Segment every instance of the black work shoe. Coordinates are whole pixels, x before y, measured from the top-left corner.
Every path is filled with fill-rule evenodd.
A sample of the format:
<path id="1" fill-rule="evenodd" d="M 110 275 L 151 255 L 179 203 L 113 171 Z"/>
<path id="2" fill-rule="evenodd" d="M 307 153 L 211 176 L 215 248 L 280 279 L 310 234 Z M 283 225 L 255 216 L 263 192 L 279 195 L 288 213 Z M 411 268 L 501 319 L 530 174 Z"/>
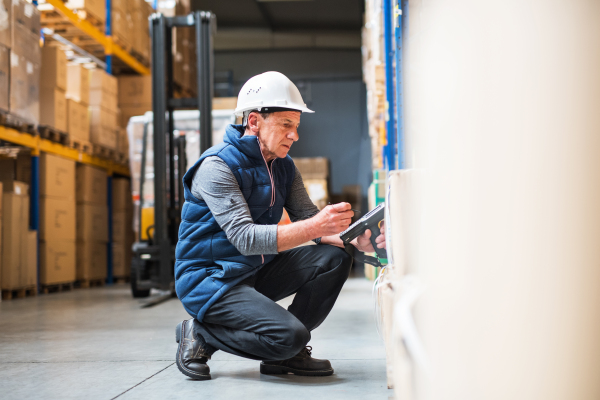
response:
<path id="1" fill-rule="evenodd" d="M 309 376 L 327 376 L 332 375 L 334 371 L 329 361 L 316 359 L 311 357 L 312 346 L 307 346 L 295 356 L 289 359 L 280 361 L 262 361 L 260 367 L 260 372 L 263 374 L 283 374 L 292 373 L 296 375 Z"/>
<path id="2" fill-rule="evenodd" d="M 206 347 L 204 340 L 193 333 L 194 318 L 189 320 L 185 320 L 178 324 L 176 328 L 176 342 L 179 343 L 176 355 L 176 363 L 179 370 L 185 375 L 196 380 L 211 380 L 210 369 L 206 362 L 212 355 L 203 347 Z"/>

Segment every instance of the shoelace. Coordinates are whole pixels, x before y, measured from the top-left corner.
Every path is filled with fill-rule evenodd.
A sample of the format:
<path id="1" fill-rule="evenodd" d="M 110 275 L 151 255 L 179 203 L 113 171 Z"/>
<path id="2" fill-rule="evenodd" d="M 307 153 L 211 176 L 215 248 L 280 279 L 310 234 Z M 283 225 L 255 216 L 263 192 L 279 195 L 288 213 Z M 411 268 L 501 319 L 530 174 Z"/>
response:
<path id="1" fill-rule="evenodd" d="M 308 354 L 306 355 L 310 357 L 312 352 L 312 346 L 306 346 L 303 350 L 302 352 Z"/>

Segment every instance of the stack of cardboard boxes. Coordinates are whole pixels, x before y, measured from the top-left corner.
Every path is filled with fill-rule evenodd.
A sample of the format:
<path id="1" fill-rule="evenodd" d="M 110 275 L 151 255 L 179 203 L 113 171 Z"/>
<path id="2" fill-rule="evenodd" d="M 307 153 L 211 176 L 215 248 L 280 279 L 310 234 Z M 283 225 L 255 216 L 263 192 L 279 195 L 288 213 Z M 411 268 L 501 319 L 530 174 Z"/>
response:
<path id="1" fill-rule="evenodd" d="M 78 164 L 76 168 L 77 230 L 77 280 L 83 283 L 95 280 L 105 280 L 107 273 L 108 212 L 107 199 L 107 176 L 105 171 L 88 165 Z"/>
<path id="2" fill-rule="evenodd" d="M 67 62 L 65 53 L 58 46 L 44 46 L 42 49 L 42 63 L 40 87 L 40 117 L 39 121 L 40 125 L 47 126 L 63 132 L 67 132 L 67 106 L 66 102 Z"/>
<path id="3" fill-rule="evenodd" d="M 152 111 L 152 87 L 151 76 L 120 76 L 118 79 L 118 104 L 120 112 L 119 124 L 121 128 L 126 128 L 130 118 L 134 116 L 144 115 L 145 112 Z"/>
<path id="4" fill-rule="evenodd" d="M 56 156 L 42 153 L 40 159 L 40 282 L 44 285 L 72 282 L 75 280 L 75 242 L 76 238 L 75 209 L 75 162 Z"/>
<path id="5" fill-rule="evenodd" d="M 133 218 L 133 206 L 129 179 L 121 178 L 113 178 L 112 200 L 113 216 L 113 233 L 112 237 L 113 243 L 113 275 L 117 278 L 122 278 L 130 276 L 131 252 L 131 247 L 133 243 L 134 237 L 132 222 Z"/>
<path id="6" fill-rule="evenodd" d="M 39 122 L 40 106 L 40 95 L 39 90 L 41 53 L 39 44 L 40 32 L 40 15 L 36 6 L 23 0 L 16 0 L 12 1 L 4 0 L 2 7 L 6 13 L 0 28 L 0 69 L 3 73 L 0 73 L 0 107 L 4 108 L 6 92 L 8 93 L 9 103 L 8 108 L 11 113 L 35 125 Z M 4 84 L 8 75 L 10 84 L 5 88 Z M 6 74 L 8 70 L 6 61 L 10 60 L 10 72 Z M 4 47 L 11 47 L 9 51 Z"/>
<path id="7" fill-rule="evenodd" d="M 143 0 L 134 0 L 126 2 L 129 4 L 129 9 L 132 16 L 133 25 L 132 44 L 132 49 L 134 53 L 139 55 L 145 60 L 149 60 L 150 56 L 149 17 L 154 11 L 150 4 Z"/>
<path id="8" fill-rule="evenodd" d="M 294 162 L 302 176 L 304 184 L 311 199 L 316 206 L 320 209 L 324 208 L 329 203 L 329 187 L 328 183 L 329 171 L 329 163 L 327 158 L 319 157 L 313 158 L 294 158 Z"/>
<path id="9" fill-rule="evenodd" d="M 142 30 L 134 30 L 134 25 L 133 18 L 136 1 L 116 0 L 112 0 L 111 5 L 111 25 L 112 23 L 111 33 L 116 42 L 127 51 L 131 51 L 136 35 L 140 34 L 143 35 Z"/>
<path id="10" fill-rule="evenodd" d="M 90 128 L 88 111 L 89 93 L 89 70 L 82 65 L 77 63 L 67 65 L 66 95 L 67 113 L 67 131 L 71 139 L 82 142 L 89 142 L 90 138 Z"/>
<path id="11" fill-rule="evenodd" d="M 90 141 L 95 144 L 99 145 L 112 150 L 116 150 L 118 141 L 117 126 L 117 79 L 99 68 L 90 70 L 89 83 L 89 104 L 90 126 Z"/>
<path id="12" fill-rule="evenodd" d="M 87 19 L 94 25 L 103 29 L 106 16 L 106 2 L 103 0 L 69 0 L 65 2 L 65 6 L 75 11 L 81 19 Z"/>
<path id="13" fill-rule="evenodd" d="M 2 160 L 2 182 L 0 182 L 0 284 L 1 290 L 11 290 L 33 288 L 37 283 L 37 231 L 29 231 L 29 204 L 28 185 L 12 179 L 14 172 L 9 165 L 12 160 Z M 8 175 L 12 175 L 10 179 L 6 179 Z"/>

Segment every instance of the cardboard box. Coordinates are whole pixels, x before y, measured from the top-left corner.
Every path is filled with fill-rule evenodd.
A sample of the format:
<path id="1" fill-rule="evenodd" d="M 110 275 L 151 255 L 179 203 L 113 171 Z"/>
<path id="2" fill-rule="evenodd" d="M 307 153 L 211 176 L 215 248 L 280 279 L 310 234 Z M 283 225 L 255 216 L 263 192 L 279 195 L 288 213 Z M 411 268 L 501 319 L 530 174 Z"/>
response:
<path id="1" fill-rule="evenodd" d="M 327 158 L 321 157 L 316 157 L 312 158 L 293 158 L 294 163 L 300 172 L 303 179 L 327 179 L 329 175 L 329 162 Z"/>
<path id="2" fill-rule="evenodd" d="M 25 183 L 30 184 L 31 180 L 31 155 L 28 153 L 18 153 L 16 160 L 16 167 L 15 176 L 16 180 Z"/>
<path id="3" fill-rule="evenodd" d="M 40 197 L 40 240 L 48 241 L 51 240 L 75 240 L 76 236 L 76 220 L 75 201 L 45 197 Z"/>
<path id="4" fill-rule="evenodd" d="M 90 130 L 88 115 L 88 107 L 72 99 L 66 99 L 67 107 L 67 131 L 72 138 L 78 139 L 84 141 L 89 141 L 89 128 Z"/>
<path id="5" fill-rule="evenodd" d="M 106 126 L 90 125 L 90 141 L 95 144 L 97 144 L 112 150 L 117 150 L 117 143 L 118 132 L 117 128 L 105 127 Z"/>
<path id="6" fill-rule="evenodd" d="M 61 131 L 66 132 L 67 130 L 67 107 L 65 93 L 62 89 L 42 87 L 40 90 L 40 103 L 41 105 L 39 123 L 42 125 L 49 126 Z"/>
<path id="7" fill-rule="evenodd" d="M 125 128 L 118 128 L 118 144 L 117 149 L 119 152 L 124 154 L 129 155 L 129 141 L 127 131 Z"/>
<path id="8" fill-rule="evenodd" d="M 125 178 L 113 178 L 112 193 L 112 208 L 113 212 L 125 211 L 133 207 L 132 200 L 132 196 L 129 179 Z"/>
<path id="9" fill-rule="evenodd" d="M 95 25 L 99 25 L 103 26 L 106 18 L 106 4 L 104 0 L 68 0 L 65 4 L 67 7 L 73 10 L 77 10 L 79 16 L 83 19 L 90 19 L 92 23 Z M 92 17 L 90 18 L 88 16 L 88 15 Z"/>
<path id="10" fill-rule="evenodd" d="M 21 283 L 22 287 L 28 287 L 37 285 L 38 244 L 37 231 L 33 230 L 26 230 L 25 237 L 25 246 L 22 246 L 23 251 L 22 256 Z"/>
<path id="11" fill-rule="evenodd" d="M 131 117 L 144 115 L 148 111 L 152 111 L 152 103 L 147 103 L 149 104 L 145 104 L 138 106 L 120 106 L 119 126 L 123 128 L 127 128 L 128 123 Z"/>
<path id="12" fill-rule="evenodd" d="M 9 110 L 9 102 L 10 98 L 9 93 L 9 84 L 10 80 L 9 76 L 10 72 L 10 52 L 9 48 L 3 45 L 0 45 L 0 109 L 7 111 Z M 2 32 L 1 28 L 0 32 Z"/>
<path id="13" fill-rule="evenodd" d="M 75 241 L 48 239 L 50 240 L 40 242 L 40 283 L 46 285 L 71 282 L 75 281 L 76 275 L 75 263 L 76 257 L 76 248 Z"/>
<path id="14" fill-rule="evenodd" d="M 2 182 L 3 193 L 13 193 L 19 195 L 24 195 L 24 196 L 28 195 L 28 191 L 29 187 L 26 183 L 14 180 L 7 180 Z"/>
<path id="15" fill-rule="evenodd" d="M 72 99 L 85 105 L 89 105 L 89 69 L 85 68 L 82 64 L 68 64 L 67 69 L 66 98 Z"/>
<path id="16" fill-rule="evenodd" d="M 107 73 L 101 69 L 98 68 L 90 70 L 89 81 L 89 89 L 102 91 L 117 98 L 118 87 L 117 78 Z"/>
<path id="17" fill-rule="evenodd" d="M 36 6 L 29 2 L 24 0 L 12 0 L 12 25 L 21 25 L 30 32 L 38 35 L 41 29 L 40 20 L 40 13 Z"/>
<path id="18" fill-rule="evenodd" d="M 144 76 L 122 76 L 118 77 L 118 103 L 121 108 L 124 105 L 131 107 L 137 107 L 143 105 L 150 104 L 151 109 L 152 89 L 152 83 L 150 74 Z"/>
<path id="19" fill-rule="evenodd" d="M 131 247 L 127 243 L 121 242 L 113 242 L 113 276 L 119 278 L 129 277 L 131 274 L 131 264 L 132 254 Z"/>
<path id="20" fill-rule="evenodd" d="M 16 160 L 12 158 L 0 158 L 0 181 L 10 181 L 15 180 L 16 172 Z"/>
<path id="21" fill-rule="evenodd" d="M 41 153 L 40 158 L 40 196 L 52 197 L 60 199 L 71 200 L 75 201 L 75 162 L 61 157 L 52 155 L 45 153 Z"/>
<path id="22" fill-rule="evenodd" d="M 113 8 L 111 14 L 111 20 L 112 26 L 111 30 L 112 36 L 116 38 L 119 45 L 120 45 L 126 49 L 130 49 L 132 46 L 132 40 L 134 39 L 134 35 L 138 33 L 134 31 L 132 16 L 127 12 L 116 9 L 113 4 Z"/>
<path id="23" fill-rule="evenodd" d="M 93 241 L 77 241 L 77 249 L 76 280 L 85 280 L 102 279 L 106 278 L 107 272 L 107 244 Z"/>
<path id="24" fill-rule="evenodd" d="M 303 182 L 311 200 L 319 209 L 323 209 L 327 204 L 329 200 L 328 185 L 327 179 L 303 179 Z"/>
<path id="25" fill-rule="evenodd" d="M 39 34 L 35 35 L 20 24 L 13 25 L 13 43 L 10 53 L 10 75 L 9 106 L 10 112 L 36 125 L 39 121 L 40 105 L 40 69 L 41 53 L 39 45 Z"/>
<path id="26" fill-rule="evenodd" d="M 220 98 L 216 97 L 214 99 L 213 97 L 212 108 L 214 110 L 219 110 L 230 109 L 234 110 L 237 106 L 237 97 L 224 97 Z"/>
<path id="27" fill-rule="evenodd" d="M 94 167 L 82 164 L 77 164 L 76 171 L 76 199 L 78 203 L 96 204 L 103 206 L 107 206 L 107 175 L 105 171 Z"/>
<path id="28" fill-rule="evenodd" d="M 94 241 L 106 243 L 108 240 L 108 209 L 107 205 L 86 204 L 77 204 L 77 241 Z"/>
<path id="29" fill-rule="evenodd" d="M 132 221 L 127 219 L 129 214 L 127 211 L 113 211 L 112 226 L 112 238 L 113 242 L 125 242 L 128 234 L 127 229 L 131 229 Z"/>
<path id="30" fill-rule="evenodd" d="M 27 190 L 22 190 L 23 184 L 16 182 L 18 184 L 12 186 L 17 189 L 17 192 L 11 192 L 5 188 L 12 185 L 3 184 L 2 202 L 1 227 L 2 237 L 1 241 L 2 258 L 0 262 L 1 271 L 0 273 L 1 281 L 0 285 L 2 289 L 16 289 L 25 286 L 22 277 L 22 271 L 25 265 L 23 255 L 25 254 L 27 243 L 27 235 L 29 224 L 29 198 L 27 194 Z"/>
<path id="31" fill-rule="evenodd" d="M 2 19 L 3 23 L 0 26 L 0 45 L 10 48 L 12 41 L 12 0 L 0 0 L 0 15 L 4 17 Z"/>
<path id="32" fill-rule="evenodd" d="M 89 94 L 89 103 L 90 107 L 102 108 L 111 112 L 116 115 L 118 110 L 117 103 L 117 97 L 114 95 L 98 89 L 90 89 Z"/>
<path id="33" fill-rule="evenodd" d="M 56 46 L 49 46 L 47 45 L 42 48 L 41 54 L 42 58 L 42 66 L 40 80 L 41 87 L 53 89 L 58 88 L 66 92 L 67 84 L 67 60 L 66 55 L 62 49 Z"/>
<path id="34" fill-rule="evenodd" d="M 101 126 L 110 128 L 114 129 L 118 126 L 117 123 L 117 115 L 116 111 L 96 106 L 90 106 L 89 111 L 90 131 L 94 130 L 95 127 Z"/>

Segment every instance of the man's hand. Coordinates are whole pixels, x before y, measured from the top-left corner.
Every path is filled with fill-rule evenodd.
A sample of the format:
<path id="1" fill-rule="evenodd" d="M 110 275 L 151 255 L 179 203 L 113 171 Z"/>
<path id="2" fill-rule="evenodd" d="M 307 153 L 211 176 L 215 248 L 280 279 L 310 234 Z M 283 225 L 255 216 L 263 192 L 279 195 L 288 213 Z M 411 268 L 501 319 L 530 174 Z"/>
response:
<path id="1" fill-rule="evenodd" d="M 368 228 L 364 233 L 357 237 L 352 243 L 359 251 L 364 252 L 376 252 L 372 245 L 370 238 L 372 234 Z M 386 248 L 385 229 L 384 222 L 382 222 L 380 228 L 381 233 L 376 239 L 376 243 L 378 248 Z"/>
<path id="2" fill-rule="evenodd" d="M 327 206 L 316 215 L 312 219 L 315 226 L 317 235 L 314 237 L 321 237 L 339 234 L 350 226 L 351 220 L 355 213 L 351 209 L 351 205 L 345 202 Z"/>

